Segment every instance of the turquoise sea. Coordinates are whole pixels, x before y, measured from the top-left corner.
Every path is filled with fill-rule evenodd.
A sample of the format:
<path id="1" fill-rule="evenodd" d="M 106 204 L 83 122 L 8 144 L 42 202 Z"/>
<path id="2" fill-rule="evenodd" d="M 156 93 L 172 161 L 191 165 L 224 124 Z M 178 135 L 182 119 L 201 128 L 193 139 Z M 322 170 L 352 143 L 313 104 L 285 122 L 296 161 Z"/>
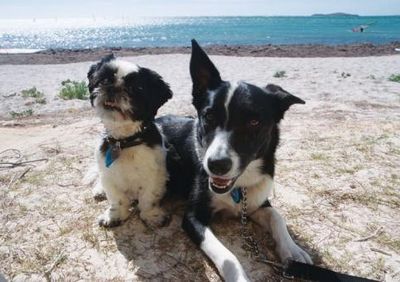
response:
<path id="1" fill-rule="evenodd" d="M 367 42 L 377 44 L 381 44 L 400 40 L 400 16 L 354 17 L 335 16 L 325 17 L 294 17 L 278 16 L 276 17 L 192 17 L 160 18 L 144 18 L 132 19 L 128 18 L 114 19 L 97 18 L 81 19 L 40 19 L 18 20 L 0 20 L 0 49 L 38 49 L 61 48 L 77 49 L 103 47 L 143 47 L 166 46 L 188 46 L 191 38 L 197 38 L 203 45 L 212 44 L 244 45 L 277 44 L 326 44 L 330 45 Z M 352 29 L 363 25 L 369 26 L 362 32 L 353 32 Z"/>

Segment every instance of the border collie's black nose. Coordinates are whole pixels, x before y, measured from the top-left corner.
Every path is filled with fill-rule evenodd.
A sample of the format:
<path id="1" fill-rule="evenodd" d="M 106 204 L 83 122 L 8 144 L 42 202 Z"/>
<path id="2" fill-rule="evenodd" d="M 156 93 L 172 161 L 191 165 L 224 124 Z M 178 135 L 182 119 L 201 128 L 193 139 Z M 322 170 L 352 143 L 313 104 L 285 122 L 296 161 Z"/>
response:
<path id="1" fill-rule="evenodd" d="M 223 158 L 217 158 L 215 159 L 209 158 L 207 162 L 208 168 L 213 174 L 218 175 L 223 175 L 229 172 L 232 167 L 232 163 L 233 164 L 231 159 L 227 157 Z"/>

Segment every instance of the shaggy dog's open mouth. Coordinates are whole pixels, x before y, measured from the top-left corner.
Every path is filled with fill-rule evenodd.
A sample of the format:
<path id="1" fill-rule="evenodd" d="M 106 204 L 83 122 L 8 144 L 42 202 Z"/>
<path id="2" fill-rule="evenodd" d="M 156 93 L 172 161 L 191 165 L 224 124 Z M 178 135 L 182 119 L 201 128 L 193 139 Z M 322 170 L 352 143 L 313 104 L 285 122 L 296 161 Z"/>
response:
<path id="1" fill-rule="evenodd" d="M 118 103 L 114 101 L 108 101 L 106 100 L 103 105 L 104 109 L 112 111 L 117 111 L 122 112 L 120 107 Z"/>
<path id="2" fill-rule="evenodd" d="M 217 193 L 218 194 L 224 194 L 230 191 L 233 187 L 237 178 L 238 177 L 232 178 L 210 177 L 209 177 L 209 186 L 213 192 Z"/>

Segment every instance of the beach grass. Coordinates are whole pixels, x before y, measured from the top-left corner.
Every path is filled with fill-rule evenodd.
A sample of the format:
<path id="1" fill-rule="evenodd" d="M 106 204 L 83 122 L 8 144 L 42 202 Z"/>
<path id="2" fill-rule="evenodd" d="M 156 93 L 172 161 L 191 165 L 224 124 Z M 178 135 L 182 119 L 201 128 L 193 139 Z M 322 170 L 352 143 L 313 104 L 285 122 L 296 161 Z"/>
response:
<path id="1" fill-rule="evenodd" d="M 351 76 L 351 74 L 350 73 L 342 72 L 341 75 L 342 78 L 347 78 Z"/>
<path id="2" fill-rule="evenodd" d="M 65 100 L 77 99 L 84 100 L 88 99 L 89 95 L 89 92 L 86 83 L 83 81 L 71 81 L 70 79 L 63 81 L 62 82 L 62 88 L 58 96 Z"/>
<path id="3" fill-rule="evenodd" d="M 34 98 L 35 102 L 41 104 L 45 104 L 46 102 L 46 98 L 44 97 L 44 93 L 40 91 L 35 87 L 33 87 L 31 88 L 22 90 L 21 93 L 22 97 L 27 98 Z"/>
<path id="4" fill-rule="evenodd" d="M 395 82 L 399 82 L 400 84 L 400 74 L 393 74 L 387 79 L 390 81 Z"/>
<path id="5" fill-rule="evenodd" d="M 286 76 L 286 71 L 276 71 L 273 76 L 273 77 L 278 78 L 282 78 Z"/>
<path id="6" fill-rule="evenodd" d="M 34 113 L 32 109 L 28 109 L 20 112 L 12 111 L 11 110 L 10 114 L 12 118 L 19 118 L 26 117 L 34 115 L 32 114 Z"/>

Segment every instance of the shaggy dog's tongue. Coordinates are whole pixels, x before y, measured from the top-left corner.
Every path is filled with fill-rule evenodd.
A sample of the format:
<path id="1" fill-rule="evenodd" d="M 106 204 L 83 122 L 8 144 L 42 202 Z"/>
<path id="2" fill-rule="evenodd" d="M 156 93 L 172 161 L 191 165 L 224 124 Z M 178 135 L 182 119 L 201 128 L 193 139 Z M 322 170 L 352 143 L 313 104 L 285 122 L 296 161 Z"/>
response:
<path id="1" fill-rule="evenodd" d="M 123 113 L 123 112 L 120 107 L 118 103 L 114 101 L 105 101 L 103 106 L 104 106 L 105 109 L 111 111 L 115 111 L 119 113 L 124 120 L 128 119 L 127 115 Z"/>

